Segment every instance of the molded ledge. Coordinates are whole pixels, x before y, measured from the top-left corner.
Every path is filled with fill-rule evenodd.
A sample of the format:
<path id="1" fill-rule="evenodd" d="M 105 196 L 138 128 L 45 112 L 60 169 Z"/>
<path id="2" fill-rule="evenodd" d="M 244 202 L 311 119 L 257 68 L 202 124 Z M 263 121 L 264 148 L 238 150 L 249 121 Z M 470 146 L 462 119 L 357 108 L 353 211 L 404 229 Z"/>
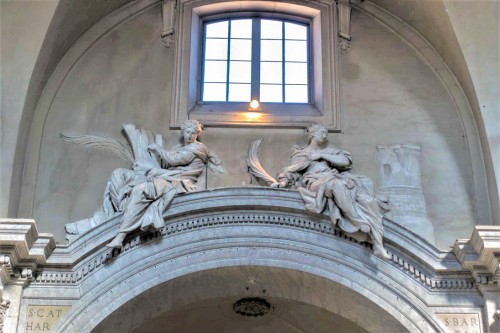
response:
<path id="1" fill-rule="evenodd" d="M 500 226 L 488 226 L 478 225 L 474 230 L 470 239 L 463 239 L 457 240 L 454 246 L 454 252 L 464 269 L 470 271 L 478 283 L 487 284 L 495 284 L 500 290 Z"/>
<path id="2" fill-rule="evenodd" d="M 266 212 L 285 213 L 296 216 L 303 216 L 314 221 L 323 223 L 327 226 L 332 226 L 327 214 L 313 214 L 305 210 L 304 204 L 298 192 L 294 190 L 280 189 L 274 189 L 263 187 L 233 187 L 227 188 L 212 189 L 184 194 L 176 197 L 164 215 L 166 226 L 171 222 L 176 222 L 194 217 L 211 215 L 224 212 L 245 211 L 252 213 Z M 392 253 L 397 256 L 419 254 L 418 260 L 423 264 L 430 266 L 433 270 L 460 269 L 460 265 L 451 251 L 440 251 L 424 239 L 393 221 L 389 219 L 384 219 L 385 235 L 385 241 Z M 116 235 L 120 221 L 122 215 L 117 215 L 106 222 L 89 231 L 68 245 L 59 245 L 47 263 L 74 264 L 108 242 Z"/>

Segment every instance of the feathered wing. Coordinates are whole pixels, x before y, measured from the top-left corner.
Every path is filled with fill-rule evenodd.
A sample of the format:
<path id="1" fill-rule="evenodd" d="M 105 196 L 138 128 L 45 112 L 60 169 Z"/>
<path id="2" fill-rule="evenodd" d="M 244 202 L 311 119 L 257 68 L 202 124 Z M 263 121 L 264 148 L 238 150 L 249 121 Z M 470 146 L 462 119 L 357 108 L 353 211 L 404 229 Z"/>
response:
<path id="1" fill-rule="evenodd" d="M 248 156 L 246 160 L 249 172 L 253 175 L 256 179 L 264 181 L 268 185 L 278 182 L 271 176 L 270 176 L 260 163 L 258 156 L 259 149 L 263 139 L 259 139 L 252 142 L 248 152 Z"/>
<path id="2" fill-rule="evenodd" d="M 125 147 L 123 144 L 116 140 L 99 136 L 91 135 L 68 135 L 60 132 L 61 139 L 67 142 L 70 142 L 74 144 L 83 145 L 103 150 L 108 151 L 124 159 L 128 162 L 132 164 L 134 163 L 134 157 L 131 152 L 129 148 Z"/>

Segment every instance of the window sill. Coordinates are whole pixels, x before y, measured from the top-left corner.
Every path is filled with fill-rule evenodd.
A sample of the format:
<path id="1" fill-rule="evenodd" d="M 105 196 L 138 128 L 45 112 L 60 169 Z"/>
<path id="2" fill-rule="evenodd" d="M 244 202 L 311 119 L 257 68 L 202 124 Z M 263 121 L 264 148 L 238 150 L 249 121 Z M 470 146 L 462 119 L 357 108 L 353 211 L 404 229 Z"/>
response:
<path id="1" fill-rule="evenodd" d="M 313 104 L 284 104 L 262 103 L 259 109 L 256 111 L 250 109 L 248 103 L 212 103 L 197 104 L 189 113 L 189 117 L 198 120 L 207 126 L 219 126 L 223 125 L 232 126 L 242 126 L 246 125 L 259 126 L 297 128 L 307 127 L 312 123 L 320 122 L 323 115 Z"/>

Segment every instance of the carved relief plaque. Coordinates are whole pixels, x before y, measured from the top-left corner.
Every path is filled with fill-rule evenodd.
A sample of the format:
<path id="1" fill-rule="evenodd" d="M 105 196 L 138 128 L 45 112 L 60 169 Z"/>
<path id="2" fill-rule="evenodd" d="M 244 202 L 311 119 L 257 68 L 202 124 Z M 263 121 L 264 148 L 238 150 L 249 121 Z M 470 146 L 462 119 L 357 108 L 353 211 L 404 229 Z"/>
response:
<path id="1" fill-rule="evenodd" d="M 437 313 L 436 317 L 440 319 L 440 320 L 447 332 L 452 333 L 482 333 L 483 331 L 481 327 L 480 317 L 478 313 Z"/>
<path id="2" fill-rule="evenodd" d="M 59 320 L 70 308 L 70 306 L 60 305 L 29 305 L 27 311 L 27 315 L 25 328 L 25 332 L 33 333 L 44 332 L 50 332 L 52 328 Z"/>

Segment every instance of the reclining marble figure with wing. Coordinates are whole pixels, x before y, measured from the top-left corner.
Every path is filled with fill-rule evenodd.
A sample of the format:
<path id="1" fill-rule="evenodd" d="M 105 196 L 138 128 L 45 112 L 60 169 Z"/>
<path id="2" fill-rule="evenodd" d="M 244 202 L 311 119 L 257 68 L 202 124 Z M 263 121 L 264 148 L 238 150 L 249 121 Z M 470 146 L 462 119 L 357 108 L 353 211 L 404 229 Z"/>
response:
<path id="1" fill-rule="evenodd" d="M 258 157 L 258 150 L 262 140 L 254 141 L 250 148 L 247 163 L 251 174 L 256 178 L 266 183 L 272 187 L 285 188 L 297 188 L 305 204 L 307 210 L 316 213 L 322 213 L 327 206 L 332 223 L 359 241 L 365 241 L 368 237 L 372 241 L 374 254 L 385 259 L 391 259 L 383 246 L 383 240 L 382 209 L 387 209 L 387 202 L 375 197 L 369 185 L 370 179 L 348 172 L 352 167 L 352 159 L 350 153 L 327 145 L 327 129 L 321 125 L 312 125 L 308 130 L 309 144 L 302 148 L 295 149 L 291 156 L 289 165 L 283 169 L 275 179 L 266 172 L 260 163 Z"/>
<path id="2" fill-rule="evenodd" d="M 177 194 L 195 191 L 198 178 L 203 172 L 206 165 L 212 172 L 223 173 L 220 161 L 208 151 L 207 147 L 197 139 L 202 130 L 201 124 L 195 120 L 187 120 L 181 126 L 183 137 L 184 145 L 171 150 L 164 149 L 161 135 L 152 136 L 151 132 L 138 128 L 131 124 L 124 125 L 124 130 L 132 147 L 133 154 L 117 141 L 94 136 L 74 136 L 60 135 L 64 140 L 75 143 L 88 145 L 109 150 L 133 163 L 131 169 L 121 168 L 114 170 L 106 186 L 102 208 L 90 220 L 96 225 L 122 212 L 120 227 L 117 236 L 106 246 L 114 248 L 120 248 L 127 234 L 139 229 L 145 230 L 164 226 L 163 214 Z M 66 225 L 67 231 L 81 228 L 85 220 Z M 87 230 L 89 223 L 85 223 Z"/>

